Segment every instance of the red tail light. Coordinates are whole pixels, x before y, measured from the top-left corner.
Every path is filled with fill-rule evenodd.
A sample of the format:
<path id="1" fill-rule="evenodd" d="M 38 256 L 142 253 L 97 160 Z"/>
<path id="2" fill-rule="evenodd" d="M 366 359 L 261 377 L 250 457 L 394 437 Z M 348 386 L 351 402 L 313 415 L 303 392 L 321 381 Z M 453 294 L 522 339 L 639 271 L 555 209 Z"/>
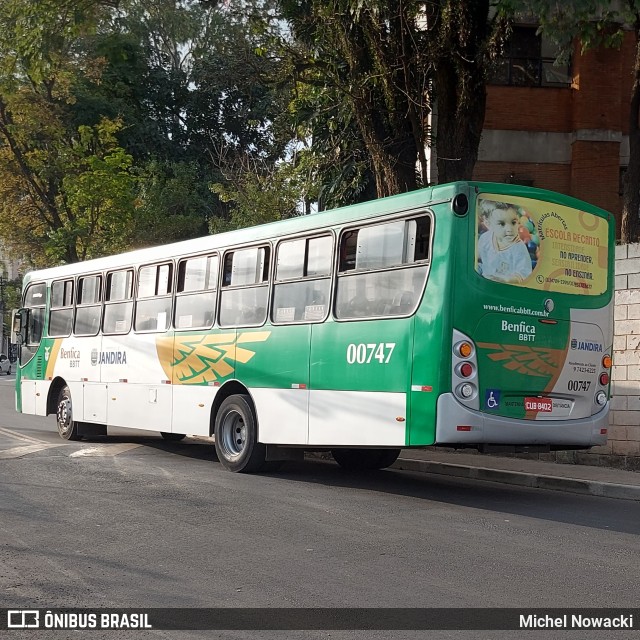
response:
<path id="1" fill-rule="evenodd" d="M 471 364 L 467 362 L 466 362 L 461 365 L 459 370 L 462 377 L 466 378 L 470 377 L 473 373 L 473 368 Z"/>

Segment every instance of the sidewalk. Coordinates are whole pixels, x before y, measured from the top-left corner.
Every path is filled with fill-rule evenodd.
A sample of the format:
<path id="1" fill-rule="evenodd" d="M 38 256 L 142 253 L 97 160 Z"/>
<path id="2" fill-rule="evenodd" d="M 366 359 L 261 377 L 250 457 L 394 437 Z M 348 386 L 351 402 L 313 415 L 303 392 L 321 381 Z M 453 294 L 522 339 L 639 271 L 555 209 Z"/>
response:
<path id="1" fill-rule="evenodd" d="M 465 452 L 452 450 L 412 449 L 404 449 L 399 458 L 392 468 L 510 484 L 590 495 L 640 501 L 640 473 L 604 467 L 559 463 Z"/>

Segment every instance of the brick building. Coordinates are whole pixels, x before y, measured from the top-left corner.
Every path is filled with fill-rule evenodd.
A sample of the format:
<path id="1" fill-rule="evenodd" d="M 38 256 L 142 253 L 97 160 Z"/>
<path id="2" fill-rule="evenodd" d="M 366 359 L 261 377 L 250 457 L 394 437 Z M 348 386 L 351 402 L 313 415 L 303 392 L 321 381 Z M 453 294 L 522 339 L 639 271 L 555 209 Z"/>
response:
<path id="1" fill-rule="evenodd" d="M 511 46 L 489 87 L 484 129 L 474 179 L 526 184 L 561 192 L 586 200 L 614 213 L 618 222 L 618 238 L 622 206 L 621 175 L 628 162 L 628 124 L 635 46 L 633 33 L 628 32 L 620 49 L 603 47 L 582 53 L 579 46 L 575 47 L 570 63 L 564 66 L 553 65 L 553 48 L 537 35 L 535 27 L 521 26 L 515 28 Z"/>

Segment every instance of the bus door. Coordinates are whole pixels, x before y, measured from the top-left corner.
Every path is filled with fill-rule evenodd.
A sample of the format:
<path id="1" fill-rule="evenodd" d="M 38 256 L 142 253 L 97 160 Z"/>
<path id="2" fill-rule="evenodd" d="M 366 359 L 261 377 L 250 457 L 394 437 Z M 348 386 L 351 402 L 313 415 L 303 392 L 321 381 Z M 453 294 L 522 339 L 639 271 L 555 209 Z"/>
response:
<path id="1" fill-rule="evenodd" d="M 102 381 L 107 383 L 107 423 L 113 426 L 123 426 L 156 431 L 171 431 L 172 397 L 171 385 L 158 359 L 156 344 L 157 337 L 165 335 L 169 326 L 172 300 L 172 263 L 166 263 L 140 268 L 136 306 L 133 308 L 133 269 L 125 269 L 107 274 L 102 348 L 99 355 Z"/>
<path id="2" fill-rule="evenodd" d="M 74 343 L 78 358 L 69 362 L 71 366 L 65 379 L 81 379 L 83 400 L 81 408 L 83 420 L 90 423 L 107 424 L 107 384 L 101 381 L 102 336 L 100 329 L 102 314 L 102 290 L 103 278 L 102 274 L 93 274 L 78 277 L 76 291 L 76 307 L 73 322 L 73 335 L 82 339 Z"/>
<path id="3" fill-rule="evenodd" d="M 46 284 L 42 283 L 28 285 L 24 295 L 25 308 L 16 312 L 14 319 L 14 331 L 18 348 L 18 364 L 16 373 L 17 387 L 16 403 L 17 409 L 25 413 L 36 414 L 36 391 L 37 381 L 42 380 L 44 375 L 44 351 L 41 347 L 45 318 Z"/>
<path id="4" fill-rule="evenodd" d="M 328 312 L 333 239 L 329 232 L 322 235 L 282 241 L 276 246 L 273 293 L 270 308 L 270 322 L 262 330 L 239 332 L 238 347 L 244 350 L 244 358 L 237 357 L 238 378 L 247 381 L 256 405 L 259 424 L 259 440 L 264 443 L 308 444 L 309 361 L 311 337 L 313 323 L 323 321 Z"/>

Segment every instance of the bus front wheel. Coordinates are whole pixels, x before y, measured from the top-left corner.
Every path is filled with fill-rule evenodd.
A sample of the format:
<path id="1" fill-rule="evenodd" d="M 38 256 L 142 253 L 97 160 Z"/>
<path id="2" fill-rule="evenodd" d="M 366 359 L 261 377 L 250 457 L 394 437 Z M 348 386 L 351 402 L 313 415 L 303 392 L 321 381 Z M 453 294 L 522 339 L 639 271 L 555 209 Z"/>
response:
<path id="1" fill-rule="evenodd" d="M 233 472 L 251 473 L 261 470 L 265 463 L 266 447 L 257 441 L 257 421 L 248 395 L 231 395 L 222 402 L 216 416 L 214 431 L 215 447 L 219 461 L 225 468 Z"/>
<path id="2" fill-rule="evenodd" d="M 344 469 L 349 470 L 373 470 L 382 469 L 391 466 L 397 459 L 400 453 L 400 449 L 346 449 L 335 449 L 331 451 L 334 460 Z"/>
<path id="3" fill-rule="evenodd" d="M 58 399 L 56 415 L 58 432 L 61 438 L 72 441 L 81 440 L 82 436 L 78 434 L 78 423 L 74 420 L 71 394 L 68 386 L 65 385 L 61 390 Z"/>

